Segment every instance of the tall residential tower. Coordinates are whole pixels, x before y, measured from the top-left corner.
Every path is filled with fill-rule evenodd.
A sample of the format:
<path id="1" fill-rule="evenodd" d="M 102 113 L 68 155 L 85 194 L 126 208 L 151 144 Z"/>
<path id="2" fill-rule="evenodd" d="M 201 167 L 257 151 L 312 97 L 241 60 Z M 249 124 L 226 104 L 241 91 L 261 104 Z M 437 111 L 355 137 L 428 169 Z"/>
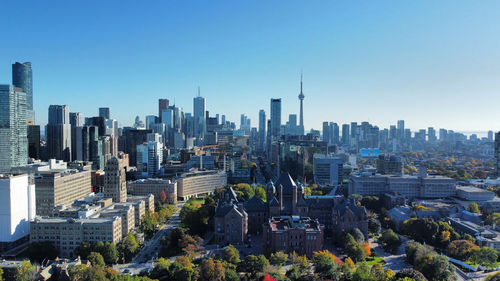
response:
<path id="1" fill-rule="evenodd" d="M 27 109 L 26 100 L 26 94 L 19 88 L 9 85 L 0 85 L 0 173 L 9 173 L 11 168 L 19 166 L 26 165 L 28 161 L 28 147 L 26 113 Z"/>

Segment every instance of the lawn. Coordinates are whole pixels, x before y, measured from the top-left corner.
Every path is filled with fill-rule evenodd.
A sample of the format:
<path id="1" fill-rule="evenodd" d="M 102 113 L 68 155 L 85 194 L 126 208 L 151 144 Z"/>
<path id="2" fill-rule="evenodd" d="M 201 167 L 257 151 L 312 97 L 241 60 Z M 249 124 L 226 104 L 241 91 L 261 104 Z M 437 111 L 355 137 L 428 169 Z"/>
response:
<path id="1" fill-rule="evenodd" d="M 366 264 L 370 265 L 379 264 L 384 265 L 386 263 L 383 259 L 382 257 L 378 256 L 371 256 L 366 258 Z"/>

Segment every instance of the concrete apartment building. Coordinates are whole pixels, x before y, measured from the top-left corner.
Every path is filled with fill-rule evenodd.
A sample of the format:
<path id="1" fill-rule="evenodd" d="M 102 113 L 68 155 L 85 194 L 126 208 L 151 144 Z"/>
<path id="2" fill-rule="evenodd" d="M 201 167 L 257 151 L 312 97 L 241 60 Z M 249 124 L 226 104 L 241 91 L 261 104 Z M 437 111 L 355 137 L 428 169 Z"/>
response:
<path id="1" fill-rule="evenodd" d="M 183 174 L 177 178 L 177 189 L 178 197 L 182 200 L 186 200 L 192 197 L 203 195 L 211 194 L 219 187 L 223 187 L 227 185 L 227 176 L 225 172 L 215 171 L 196 171 Z"/>
<path id="2" fill-rule="evenodd" d="M 155 211 L 155 198 L 153 194 L 148 194 L 150 195 L 138 196 L 128 196 L 127 198 L 127 202 L 134 203 L 143 201 L 144 203 L 145 212 L 149 212 L 147 211 L 154 213 Z"/>
<path id="3" fill-rule="evenodd" d="M 133 195 L 145 196 L 152 194 L 157 198 L 161 198 L 162 191 L 164 192 L 167 198 L 167 202 L 173 204 L 177 203 L 177 182 L 169 180 L 157 178 L 150 178 L 148 179 L 140 179 L 135 181 L 131 181 L 127 182 L 127 190 L 128 194 Z"/>
<path id="4" fill-rule="evenodd" d="M 59 161 L 52 159 L 47 162 L 40 162 L 11 169 L 13 173 L 25 173 L 29 174 L 29 182 L 35 185 L 36 209 L 36 215 L 45 216 L 51 215 L 54 208 L 58 205 L 70 205 L 76 200 L 81 200 L 91 192 L 91 171 L 83 169 L 68 169 L 67 162 Z"/>
<path id="5" fill-rule="evenodd" d="M 73 258 L 75 249 L 84 241 L 95 243 L 99 241 L 117 243 L 121 242 L 122 236 L 122 221 L 120 216 L 105 218 L 84 218 L 84 219 L 48 217 L 46 218 L 37 217 L 30 225 L 30 242 L 42 242 L 47 241 L 52 242 L 59 252 L 59 256 L 65 258 Z"/>
<path id="6" fill-rule="evenodd" d="M 121 217 L 122 225 L 122 235 L 125 236 L 129 234 L 136 226 L 136 221 L 135 210 L 134 206 L 130 203 L 116 203 L 106 208 L 102 209 L 99 213 L 95 215 L 95 217 L 104 218 L 119 216 Z M 139 223 L 140 225 L 140 218 Z"/>
<path id="7" fill-rule="evenodd" d="M 364 196 L 371 195 L 381 196 L 383 194 L 389 192 L 395 192 L 407 198 L 443 198 L 453 196 L 456 194 L 456 183 L 454 179 L 437 175 L 429 175 L 424 171 L 420 170 L 418 176 L 398 175 L 384 175 L 368 173 L 363 173 L 351 175 L 349 182 L 349 195 L 354 194 L 359 194 Z"/>
<path id="8" fill-rule="evenodd" d="M 297 254 L 311 256 L 314 252 L 322 250 L 323 244 L 323 237 L 324 227 L 320 224 L 318 220 L 314 220 L 307 217 L 290 216 L 270 217 L 268 223 L 264 224 L 263 227 L 264 241 L 267 241 L 265 246 L 274 252 L 278 251 L 282 251 L 285 253 L 291 253 L 295 251 Z"/>

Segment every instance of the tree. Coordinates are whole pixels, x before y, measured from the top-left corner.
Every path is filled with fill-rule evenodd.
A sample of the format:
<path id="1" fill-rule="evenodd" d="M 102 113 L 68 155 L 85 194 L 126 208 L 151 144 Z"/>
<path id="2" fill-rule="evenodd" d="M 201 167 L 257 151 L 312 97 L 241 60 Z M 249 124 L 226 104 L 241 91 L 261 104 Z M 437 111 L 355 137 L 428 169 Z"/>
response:
<path id="1" fill-rule="evenodd" d="M 468 259 L 472 253 L 473 250 L 478 249 L 479 249 L 479 247 L 468 240 L 455 240 L 450 243 L 447 248 L 446 251 L 447 254 L 452 257 L 464 261 Z"/>
<path id="2" fill-rule="evenodd" d="M 298 281 L 302 279 L 302 273 L 299 266 L 295 265 L 294 265 L 287 271 L 286 272 L 286 277 L 291 281 Z"/>
<path id="3" fill-rule="evenodd" d="M 83 259 L 87 259 L 87 257 L 93 250 L 93 246 L 90 242 L 86 241 L 83 241 L 75 250 L 76 255 L 80 256 L 82 260 Z"/>
<path id="4" fill-rule="evenodd" d="M 475 263 L 483 265 L 490 267 L 494 267 L 498 257 L 497 252 L 495 249 L 488 247 L 484 246 L 484 247 L 473 249 L 470 256 L 470 260 L 474 262 Z"/>
<path id="5" fill-rule="evenodd" d="M 170 262 L 167 260 L 163 258 L 160 258 L 156 260 L 155 265 L 153 269 L 150 274 L 150 277 L 156 279 L 158 279 L 163 276 L 168 276 L 169 272 L 168 269 L 169 271 Z"/>
<path id="6" fill-rule="evenodd" d="M 136 240 L 135 236 L 131 233 L 130 233 L 120 242 L 119 247 L 120 255 L 123 261 L 127 262 L 131 261 L 137 252 L 139 247 L 139 245 Z"/>
<path id="7" fill-rule="evenodd" d="M 86 274 L 87 266 L 83 264 L 79 264 L 77 265 L 71 266 L 69 269 L 69 276 L 70 276 L 72 280 L 85 280 L 86 278 Z"/>
<path id="8" fill-rule="evenodd" d="M 365 238 L 363 234 L 359 229 L 360 228 L 355 228 L 353 229 L 352 229 L 351 233 L 355 240 L 359 243 L 363 243 L 365 240 Z"/>
<path id="9" fill-rule="evenodd" d="M 369 219 L 368 220 L 368 230 L 371 234 L 372 233 L 376 234 L 380 232 L 381 226 L 380 222 L 376 219 L 375 218 L 371 218 Z"/>
<path id="10" fill-rule="evenodd" d="M 194 271 L 192 267 L 186 266 L 179 262 L 180 261 L 175 261 L 170 265 L 169 269 L 170 277 L 171 280 L 180 281 L 193 281 Z"/>
<path id="11" fill-rule="evenodd" d="M 164 190 L 161 190 L 159 198 L 161 203 L 165 203 L 167 200 L 167 196 Z"/>
<path id="12" fill-rule="evenodd" d="M 325 279 L 329 279 L 338 280 L 341 274 L 341 270 L 339 261 L 340 261 L 337 257 L 326 250 L 322 251 L 316 252 L 313 255 L 312 261 L 315 267 L 315 271 L 321 278 Z"/>
<path id="13" fill-rule="evenodd" d="M 100 253 L 96 252 L 92 252 L 88 255 L 88 259 L 93 266 L 100 266 L 104 267 L 105 265 L 105 263 L 103 257 Z"/>
<path id="14" fill-rule="evenodd" d="M 260 186 L 257 186 L 255 189 L 255 196 L 256 196 L 263 201 L 266 202 L 266 192 L 264 188 Z"/>
<path id="15" fill-rule="evenodd" d="M 381 207 L 381 203 L 378 196 L 364 196 L 361 200 L 361 204 L 367 208 L 368 209 L 375 211 L 379 211 Z"/>
<path id="16" fill-rule="evenodd" d="M 17 270 L 16 274 L 15 275 L 15 281 L 29 281 L 34 280 L 36 274 L 35 267 L 28 261 L 23 261 L 21 265 Z"/>
<path id="17" fill-rule="evenodd" d="M 420 272 L 414 269 L 403 269 L 396 273 L 394 277 L 395 280 L 398 280 L 406 278 L 410 278 L 411 280 L 420 281 L 427 281 L 427 280 L 424 275 Z"/>
<path id="18" fill-rule="evenodd" d="M 361 263 L 356 269 L 352 277 L 352 280 L 355 281 L 375 281 L 377 280 L 375 276 L 372 276 L 371 271 L 369 267 L 366 263 Z"/>
<path id="19" fill-rule="evenodd" d="M 414 242 L 407 243 L 406 252 L 408 262 L 413 265 L 415 269 L 419 271 L 427 278 L 432 281 L 445 280 L 455 280 L 455 267 L 449 263 L 446 257 L 438 254 L 429 246 Z"/>
<path id="20" fill-rule="evenodd" d="M 486 279 L 484 280 L 487 281 L 499 281 L 500 279 L 500 272 L 498 272 L 488 275 Z"/>
<path id="21" fill-rule="evenodd" d="M 253 255 L 249 255 L 245 257 L 245 259 L 240 263 L 240 267 L 241 271 L 249 273 L 252 278 L 255 278 L 258 272 L 263 272 L 263 271 L 268 264 L 269 266 L 269 261 L 262 255 L 257 256 Z"/>
<path id="22" fill-rule="evenodd" d="M 393 229 L 388 229 L 388 230 L 384 232 L 378 241 L 382 246 L 384 250 L 392 254 L 396 254 L 400 245 L 402 244 L 401 240 L 398 235 L 394 233 Z"/>
<path id="23" fill-rule="evenodd" d="M 118 258 L 118 252 L 116 248 L 115 244 L 108 242 L 102 243 L 104 242 L 98 241 L 94 247 L 94 251 L 99 252 L 103 257 L 106 264 L 114 264 L 117 262 Z"/>
<path id="24" fill-rule="evenodd" d="M 357 262 L 362 261 L 364 261 L 366 258 L 365 254 L 363 250 L 358 243 L 351 234 L 347 233 L 349 234 L 345 235 L 344 242 L 344 249 L 345 253 L 355 261 Z"/>
<path id="25" fill-rule="evenodd" d="M 225 280 L 225 270 L 221 262 L 208 258 L 209 259 L 202 260 L 204 261 L 200 264 L 199 271 L 199 275 L 200 279 L 198 280 L 207 281 L 221 281 Z"/>
<path id="26" fill-rule="evenodd" d="M 371 250 L 370 246 L 368 242 L 364 242 L 360 244 L 360 246 L 362 249 L 366 257 L 370 256 L 371 254 Z"/>
<path id="27" fill-rule="evenodd" d="M 280 267 L 287 261 L 288 257 L 289 256 L 285 253 L 281 251 L 274 253 L 271 254 L 270 259 L 270 263 L 273 265 L 279 266 Z"/>
<path id="28" fill-rule="evenodd" d="M 202 249 L 201 244 L 203 240 L 198 236 L 185 235 L 183 238 L 178 241 L 178 245 L 185 254 L 189 256 Z"/>
<path id="29" fill-rule="evenodd" d="M 433 242 L 439 230 L 439 225 L 433 219 L 425 218 L 413 218 L 404 222 L 401 229 L 403 233 L 416 241 L 429 244 Z"/>
<path id="30" fill-rule="evenodd" d="M 158 227 L 158 222 L 154 214 L 149 211 L 143 216 L 142 222 L 141 220 L 140 230 L 144 233 L 147 238 L 151 238 L 156 231 Z"/>
<path id="31" fill-rule="evenodd" d="M 238 275 L 235 270 L 231 269 L 226 267 L 225 270 L 225 281 L 240 281 L 240 279 Z"/>
<path id="32" fill-rule="evenodd" d="M 485 224 L 490 225 L 495 225 L 493 226 L 500 225 L 500 213 L 497 213 L 495 212 L 488 215 L 485 220 Z"/>
<path id="33" fill-rule="evenodd" d="M 480 211 L 477 203 L 476 202 L 472 202 L 470 203 L 469 203 L 468 207 L 468 211 L 474 213 L 480 213 Z"/>
<path id="34" fill-rule="evenodd" d="M 249 184 L 245 183 L 240 183 L 235 186 L 233 186 L 234 191 L 239 194 L 245 199 L 243 200 L 247 200 L 252 197 L 255 193 L 254 191 Z"/>
<path id="35" fill-rule="evenodd" d="M 240 263 L 240 257 L 239 252 L 234 246 L 230 244 L 222 251 L 222 259 L 231 264 L 236 265 Z"/>
<path id="36" fill-rule="evenodd" d="M 34 242 L 29 244 L 28 251 L 28 255 L 31 261 L 37 262 L 39 263 L 43 261 L 44 259 L 48 259 L 52 260 L 56 258 L 58 255 L 58 251 L 55 247 L 53 243 L 49 241 L 46 241 L 42 242 Z"/>

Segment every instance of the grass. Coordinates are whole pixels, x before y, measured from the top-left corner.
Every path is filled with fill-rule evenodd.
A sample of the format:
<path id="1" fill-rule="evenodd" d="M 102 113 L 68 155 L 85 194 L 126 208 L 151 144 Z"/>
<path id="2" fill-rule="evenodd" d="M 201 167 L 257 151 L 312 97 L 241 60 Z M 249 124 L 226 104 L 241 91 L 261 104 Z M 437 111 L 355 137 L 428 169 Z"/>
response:
<path id="1" fill-rule="evenodd" d="M 190 199 L 185 203 L 188 204 L 193 204 L 199 202 L 200 204 L 204 204 L 205 200 L 206 199 L 201 198 L 197 198 L 195 199 Z"/>
<path id="2" fill-rule="evenodd" d="M 384 265 L 386 263 L 383 259 L 382 257 L 378 256 L 374 256 L 372 257 L 367 257 L 366 262 L 366 264 L 370 265 L 379 264 Z"/>

